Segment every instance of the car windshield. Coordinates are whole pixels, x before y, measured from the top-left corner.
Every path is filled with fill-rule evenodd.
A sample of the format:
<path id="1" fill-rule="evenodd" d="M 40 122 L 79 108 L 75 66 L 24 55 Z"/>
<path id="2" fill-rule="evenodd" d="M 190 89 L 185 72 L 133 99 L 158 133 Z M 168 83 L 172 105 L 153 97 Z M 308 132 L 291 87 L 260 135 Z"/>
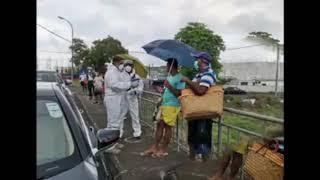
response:
<path id="1" fill-rule="evenodd" d="M 49 100 L 38 99 L 37 102 L 37 165 L 41 165 L 47 163 L 48 163 L 62 159 L 71 156 L 75 150 L 75 147 L 72 136 L 64 115 L 57 101 Z"/>
<path id="2" fill-rule="evenodd" d="M 37 72 L 37 81 L 46 82 L 57 82 L 57 78 L 55 73 L 53 72 Z"/>

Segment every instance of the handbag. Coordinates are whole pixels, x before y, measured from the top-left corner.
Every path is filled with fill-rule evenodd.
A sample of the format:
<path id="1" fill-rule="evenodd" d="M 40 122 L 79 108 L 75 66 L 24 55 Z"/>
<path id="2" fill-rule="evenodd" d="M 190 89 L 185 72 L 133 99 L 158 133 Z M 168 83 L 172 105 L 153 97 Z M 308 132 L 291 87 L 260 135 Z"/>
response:
<path id="1" fill-rule="evenodd" d="M 243 169 L 246 176 L 247 176 L 251 179 L 256 180 L 282 180 L 283 178 L 284 158 L 283 154 L 277 152 L 279 149 L 279 145 L 278 141 L 274 139 L 268 143 L 263 145 L 264 144 L 257 143 L 253 144 L 250 148 L 249 146 L 249 152 L 245 161 Z M 270 145 L 275 145 L 275 149 L 274 150 L 270 149 Z"/>
<path id="2" fill-rule="evenodd" d="M 224 92 L 222 86 L 215 85 L 215 86 L 210 87 L 205 94 L 201 96 L 195 95 L 193 91 L 190 89 L 184 89 L 181 91 L 181 95 L 179 99 L 181 103 L 181 108 L 182 114 L 184 119 L 189 120 L 206 119 L 218 117 L 222 115 L 223 111 L 223 102 Z"/>

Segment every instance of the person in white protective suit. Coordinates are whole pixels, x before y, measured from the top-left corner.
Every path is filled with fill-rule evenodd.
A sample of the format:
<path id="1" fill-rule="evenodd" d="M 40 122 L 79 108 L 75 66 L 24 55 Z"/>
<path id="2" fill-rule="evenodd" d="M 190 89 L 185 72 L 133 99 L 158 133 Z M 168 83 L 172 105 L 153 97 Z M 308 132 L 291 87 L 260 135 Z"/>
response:
<path id="1" fill-rule="evenodd" d="M 141 128 L 139 115 L 139 111 L 138 96 L 140 96 L 143 90 L 144 85 L 142 80 L 139 75 L 135 73 L 134 66 L 133 62 L 130 60 L 126 60 L 124 63 L 124 68 L 125 72 L 124 75 L 124 79 L 126 79 L 126 81 L 138 81 L 139 85 L 138 86 L 134 88 L 130 88 L 125 95 L 121 105 L 121 121 L 120 132 L 120 136 L 121 138 L 124 132 L 123 128 L 124 124 L 124 121 L 128 112 L 129 111 L 132 122 L 132 127 L 134 131 L 133 135 L 136 139 L 140 139 L 141 133 Z"/>
<path id="2" fill-rule="evenodd" d="M 104 103 L 106 107 L 107 115 L 107 129 L 118 130 L 120 130 L 121 114 L 121 102 L 123 99 L 128 89 L 138 87 L 139 83 L 138 81 L 128 81 L 124 79 L 123 73 L 124 65 L 123 66 L 124 61 L 125 60 L 120 57 L 116 56 L 113 59 L 113 63 L 108 66 L 108 70 L 105 75 L 105 92 Z"/>

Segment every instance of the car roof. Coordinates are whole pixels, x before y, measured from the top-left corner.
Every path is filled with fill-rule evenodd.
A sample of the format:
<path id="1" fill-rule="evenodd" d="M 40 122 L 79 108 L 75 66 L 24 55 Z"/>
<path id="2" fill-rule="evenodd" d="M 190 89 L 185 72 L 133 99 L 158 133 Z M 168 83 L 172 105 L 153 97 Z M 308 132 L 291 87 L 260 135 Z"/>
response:
<path id="1" fill-rule="evenodd" d="M 56 96 L 55 91 L 59 89 L 56 82 L 37 82 L 37 96 Z"/>
<path id="2" fill-rule="evenodd" d="M 38 70 L 37 73 L 40 72 L 45 72 L 52 73 L 56 73 L 56 71 L 44 70 Z"/>

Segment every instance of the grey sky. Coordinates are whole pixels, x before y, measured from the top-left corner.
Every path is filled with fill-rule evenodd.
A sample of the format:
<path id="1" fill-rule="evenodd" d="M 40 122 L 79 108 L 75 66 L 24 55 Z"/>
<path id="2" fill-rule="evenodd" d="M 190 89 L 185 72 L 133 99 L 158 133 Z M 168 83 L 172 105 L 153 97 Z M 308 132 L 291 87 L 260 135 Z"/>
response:
<path id="1" fill-rule="evenodd" d="M 43 25 L 61 35 L 70 38 L 71 34 L 68 24 L 57 18 L 57 16 L 62 16 L 70 20 L 74 26 L 75 36 L 84 39 L 88 46 L 94 40 L 106 37 L 110 35 L 120 40 L 129 51 L 142 51 L 141 46 L 156 39 L 172 39 L 177 32 L 189 22 L 194 21 L 198 21 L 207 24 L 210 29 L 222 36 L 228 48 L 250 45 L 254 43 L 245 42 L 241 41 L 250 31 L 265 31 L 270 33 L 277 38 L 283 43 L 283 1 L 279 0 L 177 0 L 168 0 L 99 0 L 37 0 L 37 23 Z M 40 52 L 41 50 L 60 51 L 68 51 L 69 44 L 42 29 L 37 26 L 37 43 L 38 57 L 42 61 L 38 64 L 46 64 L 45 60 L 49 58 L 53 59 L 53 64 L 57 61 L 58 65 L 67 64 L 66 59 L 70 58 L 70 54 L 56 54 Z M 226 51 L 222 53 L 221 58 L 222 62 L 235 61 L 271 61 L 275 60 L 275 52 L 270 51 L 262 47 L 251 48 L 232 51 Z M 133 53 L 132 55 L 136 56 L 142 60 L 145 64 L 153 64 L 158 65 L 162 63 L 152 56 Z"/>

